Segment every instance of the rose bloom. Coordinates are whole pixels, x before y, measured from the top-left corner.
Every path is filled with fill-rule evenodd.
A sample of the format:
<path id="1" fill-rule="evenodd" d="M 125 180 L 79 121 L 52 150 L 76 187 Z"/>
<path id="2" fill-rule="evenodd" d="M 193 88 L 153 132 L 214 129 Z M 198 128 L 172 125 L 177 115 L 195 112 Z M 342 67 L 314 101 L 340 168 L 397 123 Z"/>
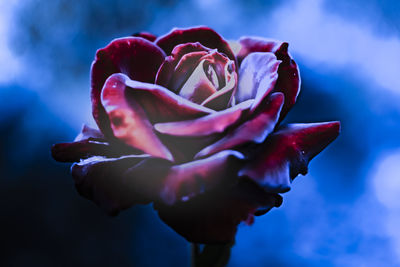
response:
<path id="1" fill-rule="evenodd" d="M 306 174 L 309 161 L 338 136 L 340 129 L 340 122 L 279 125 L 296 100 L 300 87 L 299 69 L 288 52 L 288 43 L 255 37 L 243 37 L 234 42 L 228 42 L 212 29 L 203 26 L 184 29 L 174 29 L 166 35 L 157 38 L 149 33 L 140 33 L 133 36 L 113 40 L 109 45 L 97 51 L 91 70 L 91 96 L 93 116 L 99 129 L 92 129 L 85 125 L 74 142 L 57 144 L 52 147 L 52 155 L 59 162 L 73 162 L 72 173 L 78 193 L 95 203 L 112 216 L 133 205 L 152 203 L 162 220 L 190 242 L 203 243 L 216 243 L 233 241 L 240 222 L 251 224 L 256 216 L 264 214 L 272 208 L 282 205 L 282 197 L 278 194 L 289 191 L 292 180 L 299 174 Z"/>

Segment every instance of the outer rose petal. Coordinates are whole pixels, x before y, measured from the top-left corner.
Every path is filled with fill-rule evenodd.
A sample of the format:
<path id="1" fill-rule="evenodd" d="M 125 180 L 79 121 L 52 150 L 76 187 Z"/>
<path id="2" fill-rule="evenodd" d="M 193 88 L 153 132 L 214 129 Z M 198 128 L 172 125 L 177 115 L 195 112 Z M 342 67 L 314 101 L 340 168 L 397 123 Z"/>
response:
<path id="1" fill-rule="evenodd" d="M 143 82 L 148 82 L 153 83 L 158 69 L 161 64 L 164 60 L 165 54 L 161 49 L 151 42 L 145 39 L 138 37 L 127 37 L 114 40 L 104 48 L 97 51 L 96 56 L 91 68 L 91 88 L 92 110 L 94 118 L 100 129 L 107 137 L 112 135 L 110 124 L 100 100 L 101 91 L 107 78 L 114 73 L 123 73 L 127 75 L 131 78 Z"/>
<path id="2" fill-rule="evenodd" d="M 84 197 L 94 201 L 100 207 L 111 215 L 116 215 L 119 211 L 130 207 L 135 204 L 147 204 L 157 197 L 161 189 L 163 180 L 170 167 L 170 163 L 161 159 L 151 158 L 147 155 L 133 155 L 117 158 L 113 158 L 93 157 L 72 165 L 72 173 L 78 192 Z"/>
<path id="3" fill-rule="evenodd" d="M 156 40 L 157 38 L 156 36 L 148 32 L 139 32 L 131 35 L 134 37 L 139 37 L 143 38 L 152 42 Z"/>
<path id="4" fill-rule="evenodd" d="M 273 53 L 260 52 L 256 53 L 253 53 L 246 57 L 241 66 L 239 72 L 239 83 L 237 92 L 235 96 L 237 102 L 239 103 L 248 99 L 255 99 L 252 110 L 256 109 L 265 97 L 269 95 L 274 90 L 276 82 L 278 78 L 278 68 L 281 62 Z"/>
<path id="5" fill-rule="evenodd" d="M 173 157 L 167 148 L 161 142 L 153 131 L 153 127 L 149 121 L 142 107 L 131 99 L 129 103 L 127 102 L 125 94 L 126 88 L 125 84 L 127 77 L 120 74 L 114 74 L 106 82 L 102 91 L 101 101 L 103 106 L 109 117 L 114 136 L 126 144 L 143 151 L 156 157 L 167 159 L 172 161 Z"/>
<path id="6" fill-rule="evenodd" d="M 201 150 L 194 158 L 198 158 L 206 156 L 226 149 L 230 149 L 250 142 L 257 143 L 262 143 L 265 139 L 273 130 L 279 117 L 280 112 L 284 101 L 283 93 L 275 93 L 270 96 L 269 102 L 264 105 L 265 109 L 263 110 L 252 119 L 243 123 L 231 132 L 215 143 Z"/>
<path id="7" fill-rule="evenodd" d="M 328 122 L 326 123 L 292 124 L 280 129 L 268 138 L 265 143 L 261 145 L 249 160 L 249 163 L 239 172 L 239 176 L 248 178 L 253 180 L 265 188 L 268 192 L 287 192 L 290 188 L 291 181 L 300 173 L 304 175 L 307 173 L 307 167 L 310 160 L 319 153 L 330 143 L 337 137 L 340 131 L 340 122 Z"/>
<path id="8" fill-rule="evenodd" d="M 277 194 L 268 193 L 251 181 L 246 179 L 241 179 L 238 184 L 232 187 L 220 187 L 194 197 L 186 202 L 179 202 L 173 205 L 167 205 L 160 202 L 156 202 L 154 207 L 158 212 L 161 219 L 178 233 L 184 237 L 190 242 L 197 243 L 223 243 L 233 241 L 236 233 L 238 224 L 243 221 L 251 223 L 253 219 L 253 215 L 258 209 L 268 210 L 274 207 L 280 206 L 282 202 L 282 198 Z"/>
<path id="9" fill-rule="evenodd" d="M 255 37 L 242 37 L 239 41 L 240 45 L 240 49 L 237 55 L 238 60 L 240 62 L 249 55 L 254 52 L 271 52 L 275 54 L 278 60 L 282 61 L 278 70 L 278 79 L 276 83 L 274 91 L 277 92 L 283 92 L 285 95 L 285 103 L 281 113 L 280 121 L 284 118 L 289 110 L 295 103 L 300 90 L 300 73 L 297 65 L 288 52 L 288 43 L 274 40 Z"/>
<path id="10" fill-rule="evenodd" d="M 116 143 L 111 144 L 107 142 L 101 132 L 86 125 L 84 125 L 82 129 L 80 134 L 76 137 L 74 142 L 66 143 L 61 143 L 53 145 L 51 150 L 52 156 L 54 159 L 60 162 L 78 162 L 82 159 L 88 158 L 93 156 L 97 156 L 118 157 L 123 155 L 134 154 L 138 154 L 138 152 L 131 148 L 122 144 Z"/>
<path id="11" fill-rule="evenodd" d="M 207 158 L 179 165 L 173 166 L 165 179 L 163 188 L 161 194 L 161 198 L 164 203 L 171 205 L 181 201 L 187 201 L 195 196 L 211 190 L 219 185 L 227 186 L 237 183 L 236 176 L 239 169 L 242 166 L 244 157 L 240 152 L 229 150 L 228 151 L 224 151 Z"/>
<path id="12" fill-rule="evenodd" d="M 184 29 L 176 28 L 169 33 L 165 35 L 158 38 L 155 43 L 164 50 L 166 54 L 170 54 L 174 47 L 179 44 L 195 42 L 199 42 L 203 45 L 209 48 L 213 49 L 217 48 L 220 53 L 223 53 L 227 56 L 232 60 L 236 60 L 236 59 L 228 43 L 217 33 L 213 30 L 207 27 L 203 26 L 188 28 Z"/>
<path id="13" fill-rule="evenodd" d="M 175 122 L 159 123 L 154 125 L 154 127 L 159 133 L 177 136 L 206 136 L 211 135 L 217 133 L 221 133 L 238 121 L 243 115 L 250 107 L 255 100 L 248 100 L 225 110 L 202 117 L 194 120 L 190 120 Z"/>

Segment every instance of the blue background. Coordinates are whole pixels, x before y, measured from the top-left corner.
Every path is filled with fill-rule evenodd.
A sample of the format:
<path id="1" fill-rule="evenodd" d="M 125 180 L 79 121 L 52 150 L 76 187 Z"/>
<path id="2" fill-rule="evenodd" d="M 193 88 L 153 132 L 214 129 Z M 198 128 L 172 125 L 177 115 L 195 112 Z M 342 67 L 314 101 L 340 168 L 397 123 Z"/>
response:
<path id="1" fill-rule="evenodd" d="M 74 139 L 83 122 L 94 125 L 90 112 L 89 87 L 89 69 L 96 50 L 115 38 L 146 30 L 160 36 L 173 28 L 207 24 L 228 39 L 234 40 L 244 35 L 269 37 L 289 41 L 290 51 L 301 68 L 302 91 L 286 122 L 307 122 L 337 120 L 342 121 L 342 132 L 339 138 L 311 162 L 309 175 L 295 179 L 291 192 L 285 193 L 283 206 L 255 219 L 254 226 L 240 226 L 229 266 L 400 266 L 400 15 L 400 1 L 297 0 L 281 1 L 241 0 L 237 1 L 219 0 L 155 1 L 88 0 L 11 0 L 0 2 L 0 196 L 1 266 L 188 266 L 190 257 L 188 243 L 160 221 L 150 206 L 136 206 L 114 218 L 108 217 L 92 203 L 76 194 L 67 164 L 57 163 L 50 158 L 50 144 Z"/>

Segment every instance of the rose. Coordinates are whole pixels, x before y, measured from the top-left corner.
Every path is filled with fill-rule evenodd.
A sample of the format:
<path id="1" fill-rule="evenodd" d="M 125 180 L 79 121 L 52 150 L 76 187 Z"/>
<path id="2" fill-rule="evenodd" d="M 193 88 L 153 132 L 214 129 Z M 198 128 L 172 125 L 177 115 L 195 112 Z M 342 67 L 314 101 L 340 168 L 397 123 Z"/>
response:
<path id="1" fill-rule="evenodd" d="M 93 115 L 100 131 L 85 126 L 74 142 L 54 145 L 52 149 L 53 158 L 63 162 L 74 162 L 72 173 L 78 192 L 112 215 L 135 204 L 153 203 L 161 219 L 189 241 L 200 243 L 226 242 L 234 239 L 239 222 L 253 223 L 254 215 L 262 215 L 274 207 L 281 206 L 282 199 L 279 194 L 289 190 L 291 182 L 299 173 L 306 174 L 308 162 L 338 136 L 340 126 L 339 122 L 279 125 L 296 100 L 300 87 L 300 79 L 298 67 L 288 52 L 288 43 L 252 37 L 242 37 L 239 41 L 228 43 L 214 31 L 205 26 L 185 29 L 175 29 L 163 36 L 157 38 L 146 32 L 114 40 L 105 48 L 98 50 L 91 71 L 91 92 Z"/>

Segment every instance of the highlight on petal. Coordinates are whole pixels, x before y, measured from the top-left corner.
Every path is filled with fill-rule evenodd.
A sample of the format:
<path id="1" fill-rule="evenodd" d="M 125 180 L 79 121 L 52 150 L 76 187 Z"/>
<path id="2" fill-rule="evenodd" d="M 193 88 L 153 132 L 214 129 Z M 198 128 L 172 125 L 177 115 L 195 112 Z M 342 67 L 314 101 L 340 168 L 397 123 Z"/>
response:
<path id="1" fill-rule="evenodd" d="M 285 95 L 285 103 L 281 113 L 280 122 L 284 118 L 290 109 L 295 103 L 300 90 L 301 81 L 300 78 L 300 73 L 297 64 L 291 57 L 288 51 L 288 43 L 285 42 L 257 37 L 243 37 L 239 40 L 240 50 L 236 55 L 239 62 L 240 62 L 255 52 L 270 52 L 275 54 L 278 60 L 282 61 L 278 70 L 278 79 L 275 86 L 274 92 L 283 92 Z"/>
<path id="2" fill-rule="evenodd" d="M 104 135 L 97 129 L 92 128 L 85 124 L 82 127 L 81 131 L 75 139 L 74 142 L 79 141 L 91 138 L 92 139 L 104 139 Z"/>
<path id="3" fill-rule="evenodd" d="M 276 82 L 278 78 L 278 68 L 281 62 L 277 59 L 275 55 L 271 53 L 263 53 L 253 53 L 246 57 L 241 66 L 239 72 L 239 82 L 237 91 L 235 97 L 236 101 L 239 103 L 248 99 L 256 99 L 251 110 L 255 110 L 264 99 L 269 94 L 274 90 Z"/>
<path id="4" fill-rule="evenodd" d="M 248 100 L 225 110 L 221 111 L 196 119 L 176 122 L 158 123 L 153 126 L 159 133 L 177 136 L 206 136 L 211 135 L 217 133 L 222 133 L 229 127 L 236 123 L 242 116 L 244 112 L 248 111 L 254 100 Z"/>
<path id="5" fill-rule="evenodd" d="M 170 167 L 170 163 L 162 159 L 152 158 L 148 155 L 132 155 L 116 158 L 92 157 L 72 165 L 72 175 L 74 179 L 77 190 L 82 196 L 93 201 L 110 215 L 115 215 L 121 210 L 126 209 L 135 204 L 146 204 L 152 201 L 158 194 L 162 185 L 163 180 Z"/>
<path id="6" fill-rule="evenodd" d="M 207 47 L 213 49 L 218 49 L 219 53 L 223 53 L 227 56 L 232 60 L 235 60 L 235 57 L 228 44 L 220 35 L 213 30 L 207 27 L 203 26 L 187 28 L 175 28 L 167 34 L 158 38 L 155 43 L 164 50 L 167 55 L 171 53 L 171 52 L 175 46 L 180 44 L 194 42 L 198 42 Z"/>
<path id="7" fill-rule="evenodd" d="M 173 157 L 167 148 L 161 142 L 153 131 L 153 127 L 149 121 L 143 108 L 138 104 L 132 100 L 128 103 L 125 96 L 126 86 L 125 84 L 127 77 L 120 74 L 114 74 L 106 82 L 102 91 L 101 100 L 103 106 L 109 117 L 109 118 L 114 136 L 126 144 L 143 151 L 153 156 L 167 159 L 172 161 Z"/>
<path id="8" fill-rule="evenodd" d="M 247 165 L 239 172 L 239 176 L 251 179 L 270 192 L 286 192 L 290 190 L 291 181 L 299 174 L 306 175 L 309 161 L 324 149 L 330 143 L 337 137 L 340 131 L 340 122 L 327 122 L 325 123 L 293 124 L 283 127 L 273 134 L 261 145 L 249 160 Z"/>
<path id="9" fill-rule="evenodd" d="M 113 135 L 110 127 L 110 123 L 100 100 L 101 92 L 105 82 L 109 76 L 115 73 L 124 73 L 130 78 L 139 81 L 153 83 L 158 69 L 164 60 L 165 54 L 160 48 L 153 43 L 145 39 L 138 37 L 127 37 L 114 40 L 104 48 L 98 50 L 94 61 L 91 68 L 91 88 L 92 110 L 94 118 L 100 129 L 107 137 Z"/>
<path id="10" fill-rule="evenodd" d="M 182 44 L 175 46 L 171 53 L 171 55 L 165 58 L 165 60 L 158 70 L 155 81 L 155 84 L 157 84 L 167 88 L 175 92 L 180 88 L 182 84 L 188 77 L 193 70 L 198 64 L 199 59 L 203 56 L 207 54 L 210 49 L 205 47 L 198 42 L 193 43 L 188 43 Z M 171 83 L 175 85 L 170 85 L 171 81 L 172 80 L 176 81 Z M 176 69 L 178 65 L 180 65 L 180 69 Z M 173 76 L 177 76 L 174 79 Z"/>
<path id="11" fill-rule="evenodd" d="M 154 206 L 162 220 L 179 234 L 186 238 L 189 242 L 210 244 L 215 243 L 223 243 L 230 242 L 234 240 L 238 225 L 242 222 L 250 224 L 253 220 L 255 213 L 261 209 L 265 211 L 281 205 L 283 199 L 278 194 L 266 192 L 252 181 L 245 179 L 240 179 L 236 185 L 232 186 L 219 187 L 202 194 L 197 195 L 187 201 L 181 201 L 171 205 L 165 204 L 162 202 L 155 202 Z"/>
<path id="12" fill-rule="evenodd" d="M 128 102 L 137 102 L 145 111 L 149 120 L 153 123 L 169 121 L 174 121 L 198 118 L 199 117 L 210 114 L 215 112 L 215 111 L 192 102 L 178 95 L 163 87 L 153 84 L 139 82 L 131 80 L 125 76 L 125 86 L 129 88 L 126 92 L 126 98 Z"/>
<path id="13" fill-rule="evenodd" d="M 198 153 L 196 154 L 195 158 L 200 158 L 226 149 L 230 149 L 250 142 L 257 143 L 262 143 L 273 130 L 279 117 L 280 112 L 284 101 L 284 97 L 282 93 L 274 93 L 268 98 L 269 102 L 264 106 L 264 110 L 260 111 L 254 118 L 247 121 L 242 124 L 222 138 L 213 144 L 203 149 Z"/>
<path id="14" fill-rule="evenodd" d="M 160 196 L 162 201 L 168 205 L 172 205 L 180 201 L 187 201 L 195 196 L 203 193 L 216 187 L 221 185 L 228 186 L 237 183 L 237 173 L 240 167 L 243 163 L 244 156 L 240 152 L 229 150 L 214 155 L 208 158 L 195 161 L 179 165 L 173 166 L 169 172 L 164 182 L 164 185 Z"/>

